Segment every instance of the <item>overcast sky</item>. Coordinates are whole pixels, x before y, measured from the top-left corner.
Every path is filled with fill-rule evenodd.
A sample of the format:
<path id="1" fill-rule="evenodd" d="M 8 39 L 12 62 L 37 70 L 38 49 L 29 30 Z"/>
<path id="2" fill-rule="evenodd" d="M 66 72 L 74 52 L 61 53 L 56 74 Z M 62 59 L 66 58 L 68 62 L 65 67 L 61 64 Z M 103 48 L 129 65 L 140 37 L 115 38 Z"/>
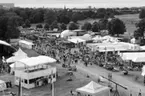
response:
<path id="1" fill-rule="evenodd" d="M 47 7 L 54 7 L 58 8 L 60 7 L 62 8 L 65 4 L 65 6 L 70 8 L 77 7 L 79 8 L 84 7 L 90 6 L 98 8 L 99 7 L 132 7 L 145 6 L 145 0 L 0 0 L 0 3 L 15 3 L 15 6 L 26 7 L 44 7 L 42 6 Z"/>

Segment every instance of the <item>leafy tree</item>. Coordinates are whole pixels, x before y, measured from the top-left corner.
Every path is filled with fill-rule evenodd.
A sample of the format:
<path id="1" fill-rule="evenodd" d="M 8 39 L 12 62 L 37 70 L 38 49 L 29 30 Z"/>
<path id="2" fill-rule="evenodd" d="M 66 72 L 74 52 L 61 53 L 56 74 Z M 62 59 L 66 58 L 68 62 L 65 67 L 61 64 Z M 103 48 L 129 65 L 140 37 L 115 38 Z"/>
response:
<path id="1" fill-rule="evenodd" d="M 72 22 L 70 22 L 68 26 L 69 31 L 70 30 L 74 30 L 79 28 L 79 27 L 76 23 Z"/>
<path id="2" fill-rule="evenodd" d="M 125 23 L 124 25 L 123 21 L 119 20 L 121 19 L 116 18 L 112 19 L 112 20 L 108 22 L 108 26 L 107 26 L 109 33 L 109 34 L 113 35 L 117 34 L 118 37 L 119 35 L 120 34 L 124 34 L 124 33 L 126 30 Z"/>
<path id="3" fill-rule="evenodd" d="M 0 16 L 0 23 L 1 21 L 0 26 L 0 39 L 5 40 L 6 40 L 6 36 L 5 38 L 6 35 L 5 34 L 7 30 L 7 23 L 9 18 L 5 16 Z"/>
<path id="4" fill-rule="evenodd" d="M 2 8 L 0 8 L 0 15 L 1 17 L 4 13 L 5 15 L 5 10 Z"/>
<path id="5" fill-rule="evenodd" d="M 91 28 L 93 32 L 99 32 L 99 24 L 96 22 L 95 22 L 92 24 L 92 28 Z"/>
<path id="6" fill-rule="evenodd" d="M 145 18 L 141 20 L 140 19 L 139 23 L 136 24 L 136 26 L 138 30 L 138 32 L 142 34 L 144 40 L 144 38 L 145 26 Z"/>
<path id="7" fill-rule="evenodd" d="M 83 12 L 86 17 L 87 18 L 91 18 L 96 16 L 93 15 L 96 15 L 93 11 L 89 10 L 90 11 Z"/>
<path id="8" fill-rule="evenodd" d="M 66 30 L 67 28 L 66 24 L 62 23 L 61 25 L 60 23 L 60 29 L 62 30 Z"/>
<path id="9" fill-rule="evenodd" d="M 68 24 L 70 21 L 69 17 L 64 15 L 60 15 L 57 17 L 57 21 L 60 23 Z"/>
<path id="10" fill-rule="evenodd" d="M 37 26 L 36 24 L 36 28 L 43 28 L 42 24 L 38 24 Z"/>
<path id="11" fill-rule="evenodd" d="M 30 21 L 27 19 L 23 25 L 22 27 L 24 28 L 28 28 L 31 27 Z"/>
<path id="12" fill-rule="evenodd" d="M 71 20 L 76 23 L 78 20 L 82 20 L 86 18 L 85 17 L 84 14 L 83 14 L 79 12 L 75 12 L 77 13 L 73 13 L 72 16 Z"/>
<path id="13" fill-rule="evenodd" d="M 53 30 L 55 28 L 60 28 L 58 27 L 58 23 L 59 22 L 55 21 L 50 25 L 51 30 Z"/>
<path id="14" fill-rule="evenodd" d="M 104 8 L 100 8 L 97 10 L 98 18 L 104 18 L 106 14 L 106 9 Z"/>
<path id="15" fill-rule="evenodd" d="M 107 28 L 108 20 L 104 18 L 102 19 L 100 19 L 98 23 L 99 23 L 99 26 L 100 30 L 106 30 Z"/>
<path id="16" fill-rule="evenodd" d="M 139 17 L 140 19 L 145 18 L 145 9 L 142 9 L 139 14 Z"/>
<path id="17" fill-rule="evenodd" d="M 46 23 L 44 26 L 45 31 L 46 30 L 49 30 L 49 24 Z"/>
<path id="18" fill-rule="evenodd" d="M 4 15 L 6 16 L 0 16 L 0 23 L 1 21 L 0 26 L 0 39 L 6 40 L 9 41 L 9 39 L 14 38 L 18 38 L 20 33 L 19 28 L 18 30 L 18 26 L 19 26 L 22 19 L 23 18 L 21 18 L 18 16 L 13 16 L 15 15 L 9 16 L 11 17 Z"/>
<path id="19" fill-rule="evenodd" d="M 134 31 L 134 37 L 136 38 L 143 37 L 143 32 L 139 29 L 138 29 Z"/>
<path id="20" fill-rule="evenodd" d="M 57 16 L 55 12 L 51 10 L 47 11 L 44 15 L 44 20 L 46 24 L 47 22 L 50 26 L 56 19 L 57 21 Z"/>
<path id="21" fill-rule="evenodd" d="M 30 22 L 33 23 L 40 23 L 44 21 L 44 17 L 43 19 L 44 15 L 44 13 L 43 9 L 39 9 L 41 8 L 37 9 L 33 11 L 32 12 L 31 16 L 30 17 Z"/>
<path id="22" fill-rule="evenodd" d="M 80 28 L 87 31 L 91 30 L 92 25 L 90 24 L 92 23 L 86 22 L 85 22 L 83 26 Z"/>

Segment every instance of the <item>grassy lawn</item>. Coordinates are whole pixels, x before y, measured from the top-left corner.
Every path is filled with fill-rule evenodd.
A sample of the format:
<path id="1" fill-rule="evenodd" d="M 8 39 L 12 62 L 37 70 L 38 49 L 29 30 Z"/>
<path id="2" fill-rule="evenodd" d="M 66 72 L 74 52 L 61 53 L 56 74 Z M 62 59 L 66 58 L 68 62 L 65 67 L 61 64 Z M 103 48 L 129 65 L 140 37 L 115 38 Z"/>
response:
<path id="1" fill-rule="evenodd" d="M 128 34 L 132 35 L 134 31 L 135 30 L 136 30 L 135 24 L 138 22 L 139 22 L 140 18 L 139 20 L 139 14 L 128 14 L 126 15 L 122 15 L 114 16 L 120 19 L 125 23 Z"/>
<path id="2" fill-rule="evenodd" d="M 139 18 L 139 14 L 127 14 L 125 15 L 116 15 L 115 17 L 120 19 L 125 23 L 127 31 L 125 34 L 126 35 L 133 35 L 134 30 L 136 30 L 135 24 L 140 20 Z M 99 19 L 85 19 L 87 20 L 78 21 L 79 24 L 82 25 L 86 22 L 94 23 L 92 22 L 97 21 L 99 21 Z"/>

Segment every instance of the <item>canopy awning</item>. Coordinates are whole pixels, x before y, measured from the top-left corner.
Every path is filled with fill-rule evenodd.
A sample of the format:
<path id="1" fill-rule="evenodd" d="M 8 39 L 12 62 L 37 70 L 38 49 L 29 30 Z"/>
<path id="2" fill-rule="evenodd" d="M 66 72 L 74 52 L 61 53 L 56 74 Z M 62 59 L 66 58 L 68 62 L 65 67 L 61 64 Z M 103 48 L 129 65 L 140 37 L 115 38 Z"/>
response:
<path id="1" fill-rule="evenodd" d="M 0 40 L 0 44 L 8 46 L 12 46 L 10 44 L 4 41 Z"/>
<path id="2" fill-rule="evenodd" d="M 57 61 L 56 60 L 50 57 L 46 56 L 38 56 L 36 57 L 32 57 L 19 60 L 17 61 L 21 63 L 22 63 L 27 66 L 29 67 L 34 66 L 45 64 L 49 63 L 53 63 Z"/>
<path id="3" fill-rule="evenodd" d="M 19 43 L 22 43 L 28 45 L 35 45 L 33 43 L 25 40 L 20 40 Z"/>
<path id="4" fill-rule="evenodd" d="M 72 38 L 70 39 L 67 40 L 74 43 L 78 43 L 85 42 L 85 40 L 78 38 Z"/>
<path id="5" fill-rule="evenodd" d="M 27 54 L 24 52 L 19 48 L 20 49 L 16 52 L 12 54 L 15 55 L 11 57 L 6 60 L 7 63 L 13 63 L 21 59 L 28 58 Z"/>
<path id="6" fill-rule="evenodd" d="M 121 56 L 123 60 L 132 60 L 134 62 L 145 62 L 145 52 L 132 52 L 130 53 L 121 53 L 120 56 Z"/>
<path id="7" fill-rule="evenodd" d="M 106 92 L 107 90 L 108 94 L 107 96 L 109 96 L 110 92 L 109 94 L 109 88 L 104 86 L 100 85 L 93 81 L 90 82 L 90 83 L 80 88 L 77 88 L 76 91 L 79 92 L 83 92 L 89 94 L 95 94 L 100 93 L 100 92 L 105 90 Z M 105 94 L 104 96 L 106 96 Z M 102 96 L 102 95 L 101 94 L 101 96 Z"/>

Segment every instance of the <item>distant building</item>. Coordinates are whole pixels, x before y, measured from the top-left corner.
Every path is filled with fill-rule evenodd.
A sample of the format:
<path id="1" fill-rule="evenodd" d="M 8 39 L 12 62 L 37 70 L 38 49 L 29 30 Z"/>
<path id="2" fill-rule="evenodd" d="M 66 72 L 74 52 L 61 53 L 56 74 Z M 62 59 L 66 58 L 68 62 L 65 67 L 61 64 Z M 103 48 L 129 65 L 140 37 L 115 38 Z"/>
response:
<path id="1" fill-rule="evenodd" d="M 7 9 L 14 8 L 14 3 L 0 3 L 0 8 Z"/>

